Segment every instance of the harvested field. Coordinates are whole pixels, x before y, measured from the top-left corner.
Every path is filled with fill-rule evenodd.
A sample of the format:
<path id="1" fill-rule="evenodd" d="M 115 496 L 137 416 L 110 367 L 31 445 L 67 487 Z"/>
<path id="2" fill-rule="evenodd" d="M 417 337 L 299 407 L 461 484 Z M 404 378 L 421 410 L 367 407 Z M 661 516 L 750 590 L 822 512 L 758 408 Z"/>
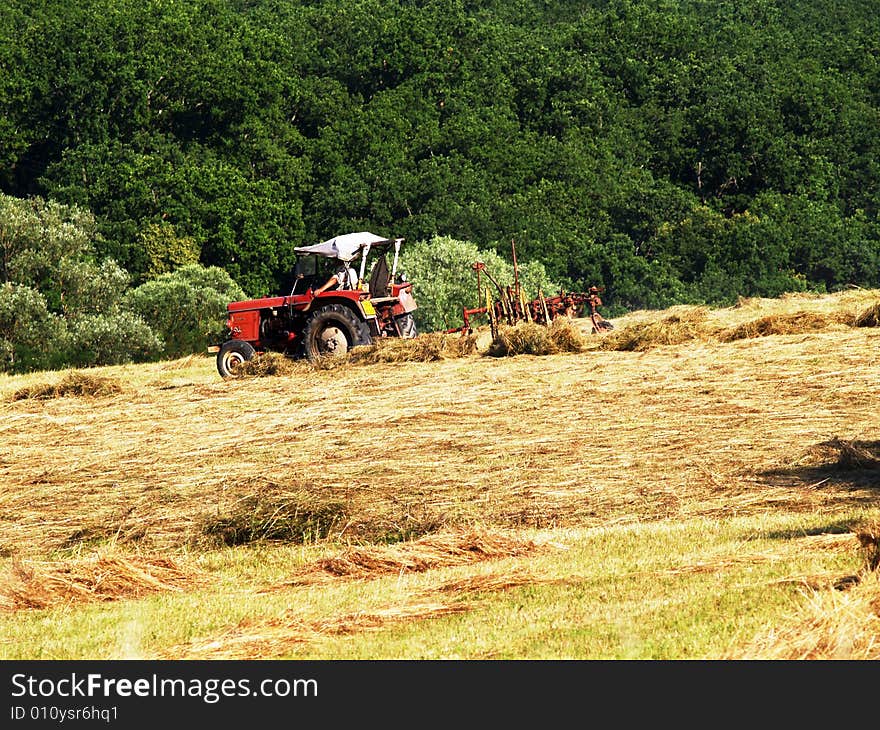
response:
<path id="1" fill-rule="evenodd" d="M 16 518 L 2 522 L 0 545 L 25 558 L 110 538 L 148 550 L 180 550 L 205 536 L 206 524 L 241 519 L 241 509 L 278 518 L 309 510 L 325 514 L 326 537 L 392 541 L 478 520 L 490 526 L 539 528 L 763 509 L 771 499 L 810 510 L 858 497 L 850 491 L 807 490 L 797 477 L 838 458 L 816 452 L 827 440 L 874 442 L 878 417 L 874 401 L 877 328 L 850 328 L 843 332 L 748 338 L 721 345 L 698 339 L 685 346 L 659 346 L 637 354 L 619 351 L 495 358 L 473 356 L 440 362 L 354 365 L 328 372 L 295 362 L 290 375 L 220 382 L 208 360 L 188 380 L 171 387 L 136 383 L 137 367 L 116 368 L 116 381 L 128 381 L 125 395 L 5 402 L 2 435 L 6 448 L 0 467 L 4 486 L 0 510 Z"/>
<path id="2" fill-rule="evenodd" d="M 428 580 L 385 604 L 377 598 L 361 613 L 343 599 L 330 616 L 270 613 L 202 629 L 142 652 L 148 656 L 272 657 L 301 653 L 335 635 L 468 612 L 473 593 L 532 584 L 579 592 L 596 577 L 534 572 L 527 566 L 567 549 L 565 533 L 594 535 L 668 525 L 880 510 L 880 407 L 880 328 L 870 323 L 880 292 L 853 291 L 824 297 L 800 295 L 774 300 L 745 300 L 727 310 L 683 307 L 619 317 L 608 335 L 589 335 L 589 320 L 574 320 L 548 355 L 522 334 L 506 333 L 503 353 L 481 333 L 470 339 L 435 335 L 355 349 L 348 360 L 313 365 L 276 358 L 252 363 L 237 379 L 220 380 L 212 359 L 196 357 L 168 363 L 95 369 L 89 382 L 111 384 L 107 389 L 60 388 L 71 376 L 52 372 L 0 378 L 0 555 L 8 572 L 0 596 L 7 611 L 143 599 L 150 586 L 108 582 L 96 558 L 110 546 L 129 572 L 152 576 L 160 593 L 204 591 L 203 567 L 234 551 L 296 550 L 297 561 L 251 582 L 236 577 L 234 590 L 276 602 L 297 591 L 345 591 L 349 584 Z M 625 573 L 635 580 L 681 580 L 778 562 L 773 552 L 683 559 L 676 565 Z M 850 519 L 827 526 L 854 557 L 859 550 Z M 748 643 L 744 654 L 777 656 L 787 653 L 766 636 Z M 820 657 L 838 652 L 804 636 L 795 656 Z M 806 569 L 803 583 L 824 591 L 855 571 L 811 579 Z M 862 610 L 879 600 L 866 575 L 858 580 Z M 818 619 L 797 624 L 806 632 L 838 630 Z M 873 652 L 866 637 L 851 645 L 867 657 Z M 827 546 L 811 545 L 809 556 L 829 555 Z M 169 564 L 142 563 L 160 554 Z M 864 616 L 860 636 L 874 625 Z"/>

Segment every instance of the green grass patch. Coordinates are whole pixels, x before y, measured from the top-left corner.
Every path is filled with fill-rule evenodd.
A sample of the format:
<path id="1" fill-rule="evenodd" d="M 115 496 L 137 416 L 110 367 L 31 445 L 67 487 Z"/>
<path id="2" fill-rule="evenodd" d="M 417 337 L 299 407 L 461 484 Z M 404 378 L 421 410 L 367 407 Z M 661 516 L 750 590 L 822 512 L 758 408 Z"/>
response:
<path id="1" fill-rule="evenodd" d="M 765 628 L 795 621 L 810 584 L 829 591 L 835 578 L 856 573 L 865 563 L 857 548 L 844 548 L 847 526 L 867 517 L 861 512 L 828 515 L 786 514 L 724 520 L 698 520 L 529 533 L 544 549 L 533 553 L 357 580 L 329 577 L 317 584 L 292 580 L 301 569 L 347 549 L 342 545 L 252 545 L 193 554 L 186 558 L 208 576 L 198 590 L 159 594 L 136 600 L 9 613 L 0 616 L 0 659 L 234 658 L 353 659 L 697 659 L 726 657 Z"/>

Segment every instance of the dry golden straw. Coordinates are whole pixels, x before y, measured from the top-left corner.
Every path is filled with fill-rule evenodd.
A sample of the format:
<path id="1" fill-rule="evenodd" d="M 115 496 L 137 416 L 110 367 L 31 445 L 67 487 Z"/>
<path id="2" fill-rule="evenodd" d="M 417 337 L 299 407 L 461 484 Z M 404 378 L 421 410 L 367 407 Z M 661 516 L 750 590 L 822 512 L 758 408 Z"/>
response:
<path id="1" fill-rule="evenodd" d="M 336 577 L 355 578 L 361 579 L 405 572 L 424 572 L 431 569 L 528 554 L 539 549 L 538 545 L 532 541 L 496 532 L 465 530 L 430 535 L 409 542 L 387 547 L 363 548 L 350 548 L 337 556 L 323 559 L 301 570 L 292 582 L 298 584 L 307 583 L 317 575 L 326 574 Z"/>
<path id="2" fill-rule="evenodd" d="M 122 392 L 122 388 L 118 382 L 110 378 L 82 372 L 74 371 L 67 373 L 58 383 L 42 383 L 21 388 L 14 392 L 11 399 L 15 401 L 28 399 L 43 400 L 68 396 L 95 397 L 114 395 Z"/>
<path id="3" fill-rule="evenodd" d="M 124 557 L 120 555 L 99 555 L 90 559 L 40 563 L 13 561 L 5 576 L 0 577 L 0 606 L 3 610 L 42 609 L 61 604 L 109 601 L 139 597 L 156 592 L 177 591 L 193 583 L 193 576 L 185 572 L 172 559 L 161 557 Z"/>

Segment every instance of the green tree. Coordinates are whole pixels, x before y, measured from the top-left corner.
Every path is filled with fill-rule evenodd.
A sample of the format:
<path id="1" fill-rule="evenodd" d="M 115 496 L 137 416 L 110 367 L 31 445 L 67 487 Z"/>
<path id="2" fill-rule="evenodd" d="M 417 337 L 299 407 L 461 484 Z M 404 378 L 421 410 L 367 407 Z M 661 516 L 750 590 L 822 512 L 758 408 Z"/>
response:
<path id="1" fill-rule="evenodd" d="M 141 317 L 123 310 L 116 310 L 110 313 L 93 314 L 84 313 L 68 319 L 68 337 L 65 364 L 85 367 L 147 361 L 159 358 L 163 351 L 163 341 Z"/>
<path id="2" fill-rule="evenodd" d="M 147 261 L 146 268 L 142 275 L 144 280 L 154 279 L 163 274 L 171 272 L 186 265 L 199 263 L 200 251 L 199 246 L 192 237 L 179 237 L 176 233 L 173 225 L 165 221 L 149 224 L 139 233 L 139 244 L 142 248 Z"/>
<path id="3" fill-rule="evenodd" d="M 482 251 L 473 243 L 440 236 L 409 245 L 402 257 L 403 268 L 414 287 L 414 295 L 420 307 L 413 314 L 421 331 L 440 331 L 461 326 L 463 308 L 485 307 L 485 294 L 487 287 L 493 300 L 499 299 L 500 295 L 495 283 L 503 289 L 516 285 L 513 265 L 493 251 Z M 560 287 L 548 277 L 541 261 L 528 261 L 517 265 L 520 286 L 527 300 L 536 298 L 539 292 L 548 293 L 557 291 Z M 473 267 L 478 261 L 486 265 L 480 277 L 480 291 L 477 287 L 477 273 Z"/>
<path id="4" fill-rule="evenodd" d="M 64 320 L 48 310 L 45 300 L 40 293 L 29 287 L 6 282 L 0 285 L 0 371 L 15 372 L 25 372 L 30 370 L 51 368 L 60 359 L 59 355 L 66 343 L 66 328 Z"/>
<path id="5" fill-rule="evenodd" d="M 218 267 L 203 267 L 197 264 L 190 264 L 145 283 L 127 293 L 124 303 L 126 309 L 148 323 L 160 336 L 164 343 L 161 356 L 175 357 L 204 352 L 207 346 L 216 343 L 222 336 L 226 319 L 226 304 L 245 297 L 243 290 L 226 272 Z"/>
<path id="6" fill-rule="evenodd" d="M 415 242 L 442 235 L 506 255 L 512 238 L 524 260 L 542 261 L 551 277 L 575 289 L 602 281 L 608 307 L 667 300 L 656 289 L 694 298 L 748 288 L 768 293 L 790 286 L 877 285 L 880 195 L 877 53 L 880 17 L 870 3 L 823 0 L 708 3 L 704 0 L 612 0 L 600 3 L 512 0 L 508 2 L 333 0 L 322 2 L 139 2 L 135 0 L 15 1 L 0 18 L 0 190 L 21 199 L 36 195 L 93 212 L 101 236 L 94 238 L 93 260 L 114 259 L 139 284 L 190 256 L 146 249 L 148 242 L 177 245 L 147 229 L 161 220 L 198 251 L 201 265 L 223 267 L 251 296 L 277 291 L 288 274 L 294 246 L 354 230 L 387 231 Z M 792 222 L 798 218 L 828 239 L 828 256 L 814 256 Z M 789 200 L 780 210 L 758 210 L 766 196 Z M 51 312 L 57 307 L 49 280 L 40 284 Z M 754 253 L 758 235 L 768 236 L 765 256 Z"/>
<path id="7" fill-rule="evenodd" d="M 155 357 L 161 350 L 161 342 L 143 320 L 120 310 L 119 303 L 129 285 L 130 275 L 111 259 L 94 261 L 93 248 L 97 235 L 94 217 L 86 211 L 37 198 L 23 200 L 0 195 L 0 256 L 4 281 L 0 335 L 3 367 L 17 372 L 75 364 L 82 365 L 112 364 Z"/>

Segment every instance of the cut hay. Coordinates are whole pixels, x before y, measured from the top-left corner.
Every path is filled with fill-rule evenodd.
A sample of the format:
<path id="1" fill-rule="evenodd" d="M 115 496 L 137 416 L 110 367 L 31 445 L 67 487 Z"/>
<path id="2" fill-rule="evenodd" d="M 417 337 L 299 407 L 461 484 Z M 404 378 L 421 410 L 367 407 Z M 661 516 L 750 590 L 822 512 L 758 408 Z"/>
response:
<path id="1" fill-rule="evenodd" d="M 535 585 L 553 583 L 564 583 L 569 582 L 568 578 L 562 579 L 539 577 L 528 571 L 518 570 L 507 573 L 470 576 L 459 580 L 449 581 L 427 591 L 459 595 L 481 593 L 495 593 L 507 591 L 526 585 Z"/>
<path id="2" fill-rule="evenodd" d="M 405 572 L 421 573 L 432 569 L 529 554 L 539 549 L 539 545 L 532 541 L 500 533 L 469 531 L 453 531 L 448 533 L 431 535 L 406 543 L 389 547 L 365 548 L 350 548 L 339 556 L 322 559 L 304 569 L 292 584 L 308 583 L 308 577 L 320 574 L 346 578 L 366 579 L 386 575 L 398 575 Z"/>
<path id="3" fill-rule="evenodd" d="M 324 539 L 335 540 L 343 536 L 352 541 L 382 544 L 392 544 L 434 533 L 443 526 L 444 520 L 434 511 L 409 503 L 402 505 L 377 505 L 348 490 L 335 490 L 315 485 L 301 486 L 291 490 L 272 485 L 241 496 L 230 506 L 197 517 L 189 542 L 198 547 L 232 546 L 263 542 L 295 544 L 312 544 Z"/>
<path id="4" fill-rule="evenodd" d="M 721 658 L 734 659 L 753 658 L 791 660 L 880 660 L 880 647 L 876 639 L 880 630 L 880 523 L 868 521 L 853 525 L 847 539 L 856 538 L 865 558 L 865 565 L 855 575 L 810 577 L 780 582 L 795 582 L 800 585 L 806 600 L 792 625 L 781 630 L 770 628 L 744 648 Z M 823 538 L 832 546 L 842 542 L 843 535 L 825 535 L 812 538 Z"/>
<path id="5" fill-rule="evenodd" d="M 579 352 L 584 349 L 585 341 L 583 334 L 568 318 L 559 317 L 546 326 L 532 322 L 520 322 L 515 325 L 499 325 L 496 336 L 487 350 L 486 355 L 493 357 L 504 357 L 524 354 L 541 356 L 569 352 Z"/>
<path id="6" fill-rule="evenodd" d="M 574 353 L 581 352 L 585 347 L 587 341 L 582 330 L 572 320 L 567 317 L 557 317 L 546 327 L 551 341 L 559 352 L 570 352 Z"/>
<path id="7" fill-rule="evenodd" d="M 303 370 L 320 371 L 336 370 L 352 364 L 365 364 L 411 362 L 433 362 L 467 357 L 476 353 L 476 337 L 469 335 L 435 332 L 419 335 L 414 338 L 378 338 L 371 344 L 354 347 L 343 356 L 329 355 L 310 361 L 292 359 L 279 353 L 267 352 L 241 364 L 236 368 L 235 377 L 246 378 L 293 375 Z"/>
<path id="8" fill-rule="evenodd" d="M 521 322 L 514 325 L 499 325 L 497 333 L 486 353 L 488 356 L 495 357 L 513 356 L 522 354 L 535 355 L 546 355 L 555 354 L 557 350 L 550 338 L 546 327 L 537 323 Z"/>
<path id="9" fill-rule="evenodd" d="M 191 354 L 172 360 L 164 361 L 159 366 L 160 371 L 167 371 L 184 370 L 198 365 L 205 355 L 199 355 Z"/>
<path id="10" fill-rule="evenodd" d="M 259 493 L 242 497 L 229 510 L 222 513 L 202 517 L 198 522 L 195 542 L 229 546 L 241 545 L 265 541 L 305 544 L 326 538 L 331 532 L 344 526 L 348 520 L 345 505 L 332 500 L 321 502 L 308 495 Z"/>
<path id="11" fill-rule="evenodd" d="M 156 658 L 163 659 L 210 659 L 247 660 L 283 657 L 299 646 L 317 641 L 323 636 L 353 635 L 359 632 L 378 630 L 386 626 L 411 621 L 418 621 L 459 614 L 472 610 L 472 606 L 460 601 L 449 603 L 416 603 L 354 613 L 318 620 L 307 621 L 294 615 L 260 621 L 245 619 L 232 628 L 213 638 L 198 640 L 184 646 L 174 647 L 163 652 Z"/>
<path id="12" fill-rule="evenodd" d="M 49 383 L 37 384 L 20 388 L 13 393 L 11 400 L 16 401 L 29 399 L 46 400 L 68 396 L 89 397 L 98 397 L 114 395 L 122 392 L 122 388 L 116 380 L 105 376 L 100 376 L 78 371 L 68 373 L 57 383 Z"/>
<path id="13" fill-rule="evenodd" d="M 864 555 L 866 563 L 866 569 L 870 571 L 877 571 L 880 566 L 880 523 L 875 522 L 858 525 L 854 529 L 854 531 Z"/>
<path id="14" fill-rule="evenodd" d="M 291 359 L 280 353 L 269 351 L 258 355 L 249 360 L 241 363 L 234 369 L 235 378 L 254 378 L 289 375 L 295 371 L 295 364 Z"/>
<path id="15" fill-rule="evenodd" d="M 880 643 L 876 640 L 880 632 L 880 582 L 875 571 L 851 586 L 849 590 L 812 590 L 805 586 L 803 590 L 805 602 L 789 625 L 782 628 L 769 627 L 745 647 L 739 648 L 720 658 L 727 659 L 796 660 L 880 660 Z"/>
<path id="16" fill-rule="evenodd" d="M 418 621 L 459 614 L 472 610 L 474 605 L 461 599 L 467 595 L 502 592 L 526 585 L 573 583 L 571 578 L 543 578 L 523 570 L 514 570 L 508 573 L 473 576 L 460 580 L 446 582 L 435 588 L 428 588 L 418 593 L 422 601 L 314 620 L 306 620 L 288 611 L 286 616 L 259 621 L 244 619 L 232 628 L 213 638 L 199 640 L 185 646 L 169 649 L 159 658 L 170 659 L 252 659 L 281 657 L 297 647 L 314 642 L 327 635 L 350 635 L 408 621 Z M 494 540 L 485 539 L 461 543 L 457 547 L 468 553 L 467 546 L 492 554 L 498 551 L 507 554 L 498 538 Z M 458 596 L 453 602 L 437 602 L 431 598 L 437 594 Z M 389 565 L 380 574 L 400 574 L 400 566 Z M 279 587 L 289 587 L 289 583 Z"/>
<path id="17" fill-rule="evenodd" d="M 124 557 L 117 555 L 100 555 L 91 559 L 48 563 L 13 562 L 6 575 L 0 577 L 0 610 L 11 611 L 26 609 L 40 609 L 81 602 L 101 602 L 140 597 L 158 592 L 179 591 L 193 580 L 192 576 L 184 572 L 173 560 L 163 557 Z"/>
<path id="18" fill-rule="evenodd" d="M 731 342 L 737 340 L 774 335 L 787 335 L 820 332 L 836 321 L 816 312 L 800 311 L 795 313 L 770 315 L 742 323 L 734 327 L 720 331 L 717 336 L 721 342 Z"/>
<path id="19" fill-rule="evenodd" d="M 670 308 L 672 313 L 658 320 L 636 323 L 604 335 L 599 348 L 605 350 L 643 352 L 658 346 L 682 344 L 696 339 L 708 339 L 713 333 L 713 329 L 707 325 L 709 309 L 705 307 L 682 306 Z"/>
<path id="20" fill-rule="evenodd" d="M 858 314 L 853 321 L 853 327 L 876 327 L 880 326 L 880 302 L 876 302 Z"/>
<path id="21" fill-rule="evenodd" d="M 347 369 L 350 363 L 350 358 L 353 352 L 363 346 L 360 346 L 349 351 L 345 356 L 335 355 L 332 354 L 319 357 L 312 361 L 308 360 L 301 361 L 309 371 L 314 372 L 341 370 Z"/>
<path id="22" fill-rule="evenodd" d="M 819 445 L 829 448 L 838 455 L 832 466 L 836 469 L 842 471 L 848 471 L 870 469 L 880 469 L 880 458 L 873 453 L 869 444 L 844 440 L 835 437 Z"/>
<path id="23" fill-rule="evenodd" d="M 470 335 L 455 333 L 434 332 L 419 335 L 414 338 L 378 338 L 373 344 L 355 348 L 350 352 L 348 358 L 350 362 L 365 364 L 376 363 L 415 362 L 431 362 L 468 357 L 476 352 L 476 338 Z"/>

